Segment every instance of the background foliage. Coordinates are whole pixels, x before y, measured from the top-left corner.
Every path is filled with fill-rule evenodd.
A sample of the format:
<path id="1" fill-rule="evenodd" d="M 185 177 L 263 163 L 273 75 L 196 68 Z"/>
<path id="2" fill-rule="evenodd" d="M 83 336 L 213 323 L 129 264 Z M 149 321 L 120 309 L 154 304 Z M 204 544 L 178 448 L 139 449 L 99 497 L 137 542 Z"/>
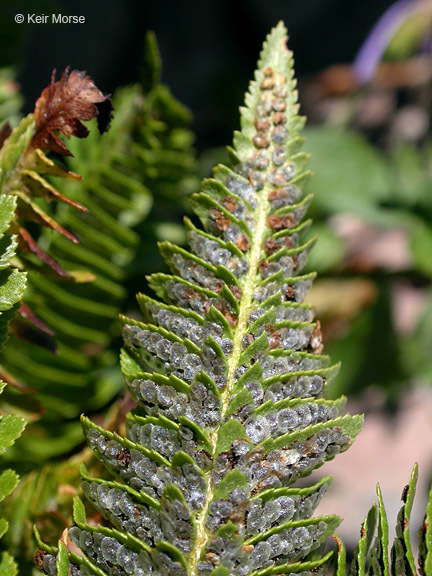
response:
<path id="1" fill-rule="evenodd" d="M 117 317 L 125 305 L 128 283 L 136 283 L 160 261 L 154 262 L 154 246 L 163 229 L 165 236 L 176 236 L 175 219 L 194 183 L 194 154 L 191 147 L 193 137 L 187 128 L 190 113 L 172 97 L 168 89 L 160 83 L 160 59 L 154 36 L 148 36 L 145 57 L 146 74 L 141 83 L 119 90 L 114 99 L 116 115 L 108 134 L 99 135 L 94 124 L 88 139 L 71 141 L 70 147 L 74 156 L 68 160 L 68 168 L 82 176 L 83 182 L 70 181 L 61 186 L 63 193 L 88 209 L 88 213 L 81 214 L 72 205 L 57 206 L 56 219 L 79 238 L 79 245 L 51 231 L 44 231 L 39 238 L 39 244 L 67 270 L 77 271 L 91 280 L 76 283 L 35 270 L 30 272 L 26 301 L 33 311 L 55 334 L 46 342 L 41 342 L 41 335 L 30 335 L 22 328 L 4 355 L 4 367 L 14 380 L 39 392 L 31 398 L 39 402 L 43 415 L 32 415 L 36 421 L 16 448 L 16 459 L 32 468 L 39 462 L 66 453 L 82 441 L 77 418 L 81 412 L 101 410 L 123 387 L 117 364 L 118 330 Z M 145 259 L 135 257 L 144 250 L 148 253 Z"/>

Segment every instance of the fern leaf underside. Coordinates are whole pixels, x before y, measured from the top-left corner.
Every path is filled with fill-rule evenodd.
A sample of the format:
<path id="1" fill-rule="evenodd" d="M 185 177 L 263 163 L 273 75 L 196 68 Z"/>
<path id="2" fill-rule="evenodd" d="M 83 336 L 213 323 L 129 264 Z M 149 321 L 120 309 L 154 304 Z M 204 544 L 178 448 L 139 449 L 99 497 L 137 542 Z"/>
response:
<path id="1" fill-rule="evenodd" d="M 265 576 L 272 574 L 324 574 L 333 551 L 325 554 L 322 547 L 339 523 L 337 516 L 311 516 L 332 480 L 328 477 L 308 488 L 295 488 L 294 482 L 350 446 L 361 426 L 361 416 L 339 416 L 345 401 L 323 399 L 322 390 L 336 375 L 337 369 L 322 352 L 319 325 L 310 306 L 303 304 L 314 274 L 301 274 L 311 242 L 301 240 L 309 223 L 302 222 L 311 199 L 302 195 L 303 184 L 309 179 L 308 155 L 301 151 L 303 139 L 299 135 L 305 119 L 299 117 L 291 52 L 286 49 L 286 30 L 281 23 L 267 37 L 255 77 L 246 96 L 246 106 L 241 109 L 241 132 L 235 133 L 231 167 L 216 166 L 213 179 L 204 180 L 200 193 L 193 196 L 193 207 L 205 230 L 186 220 L 190 252 L 164 241 L 160 249 L 173 275 L 153 274 L 149 283 L 161 301 L 138 295 L 146 322 L 125 319 L 122 367 L 128 387 L 139 406 L 126 417 L 126 437 L 110 433 L 83 417 L 83 425 L 90 447 L 116 479 L 109 481 L 91 477 L 83 468 L 83 492 L 113 527 L 93 525 L 86 520 L 83 503 L 76 498 L 73 525 L 68 536 L 81 552 L 49 548 L 38 555 L 38 565 L 48 575 L 88 575 Z"/>

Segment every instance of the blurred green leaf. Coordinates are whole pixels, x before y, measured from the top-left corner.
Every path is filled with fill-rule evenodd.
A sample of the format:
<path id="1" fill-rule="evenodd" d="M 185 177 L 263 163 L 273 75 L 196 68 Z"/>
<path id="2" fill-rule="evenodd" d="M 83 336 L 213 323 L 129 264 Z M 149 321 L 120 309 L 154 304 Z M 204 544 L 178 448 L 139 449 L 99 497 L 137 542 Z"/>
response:
<path id="1" fill-rule="evenodd" d="M 0 422 L 0 454 L 2 454 L 8 447 L 12 446 L 15 441 L 21 434 L 25 426 L 23 419 L 17 416 L 12 414 L 8 414 L 1 417 Z"/>
<path id="2" fill-rule="evenodd" d="M 431 192 L 431 182 L 427 170 L 426 160 L 420 151 L 411 145 L 404 144 L 397 147 L 391 155 L 391 160 L 393 169 L 394 183 L 392 194 L 392 201 L 412 208 L 416 205 L 424 201 Z"/>
<path id="3" fill-rule="evenodd" d="M 0 501 L 2 501 L 5 497 L 9 495 L 16 486 L 18 482 L 18 477 L 16 473 L 12 470 L 9 469 L 4 471 L 0 475 Z"/>
<path id="4" fill-rule="evenodd" d="M 20 116 L 20 112 L 23 101 L 23 97 L 19 94 L 18 85 L 15 79 L 15 75 L 12 69 L 5 68 L 0 70 L 0 125 L 3 125 L 7 120 L 13 128 L 18 124 Z"/>
<path id="5" fill-rule="evenodd" d="M 351 324 L 347 333 L 330 345 L 330 353 L 333 360 L 341 362 L 341 370 L 331 389 L 331 396 L 336 397 L 341 394 L 358 394 L 362 392 L 368 387 L 373 385 L 382 387 L 387 394 L 390 402 L 395 402 L 401 388 L 401 384 L 406 381 L 406 373 L 401 358 L 400 350 L 401 344 L 393 326 L 391 293 L 386 282 L 379 286 L 379 293 L 376 302 L 369 308 L 361 313 Z"/>
<path id="6" fill-rule="evenodd" d="M 380 203 L 389 198 L 392 180 L 390 166 L 384 157 L 360 135 L 341 128 L 313 127 L 305 130 L 307 151 L 312 154 L 311 165 L 314 175 L 307 187 L 307 191 L 314 193 L 314 203 L 311 209 L 321 215 L 325 215 L 346 212 L 367 218 L 375 216 Z"/>
<path id="7" fill-rule="evenodd" d="M 420 319 L 414 332 L 410 337 L 406 339 L 405 344 L 402 350 L 404 362 L 412 373 L 418 376 L 425 378 L 428 383 L 432 383 L 432 291 L 430 291 L 426 304 L 420 316 Z"/>
<path id="8" fill-rule="evenodd" d="M 411 251 L 417 269 L 421 272 L 432 277 L 432 225 L 419 221 L 417 225 L 412 228 L 411 239 Z"/>
<path id="9" fill-rule="evenodd" d="M 344 244 L 343 240 L 332 231 L 328 224 L 318 224 L 312 224 L 309 236 L 318 236 L 318 240 L 309 254 L 306 270 L 310 272 L 314 270 L 321 273 L 333 270 L 341 263 L 345 252 Z"/>

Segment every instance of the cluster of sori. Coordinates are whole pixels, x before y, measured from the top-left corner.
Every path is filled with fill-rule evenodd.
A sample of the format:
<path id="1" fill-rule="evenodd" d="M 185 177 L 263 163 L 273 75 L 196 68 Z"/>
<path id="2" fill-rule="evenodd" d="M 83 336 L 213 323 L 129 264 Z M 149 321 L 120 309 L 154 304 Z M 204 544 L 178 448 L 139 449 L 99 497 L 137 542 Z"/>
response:
<path id="1" fill-rule="evenodd" d="M 189 316 L 185 314 L 184 316 L 176 310 L 170 310 L 170 307 L 164 306 L 145 297 L 146 303 L 146 311 L 157 325 L 172 333 L 174 337 L 190 341 L 201 349 L 208 346 L 204 343 L 211 337 L 213 341 L 217 342 L 226 357 L 232 352 L 233 345 L 232 339 L 223 336 L 224 332 L 223 327 L 216 322 L 208 321 L 197 315 Z M 160 351 L 156 348 L 156 353 L 163 360 L 167 359 L 160 355 Z M 124 332 L 127 334 L 127 327 Z M 208 351 L 207 354 L 212 354 Z"/>
<path id="2" fill-rule="evenodd" d="M 211 459 L 207 450 L 209 448 L 196 437 L 196 432 L 190 427 L 192 422 L 185 417 L 181 420 L 184 425 L 178 425 L 163 418 L 146 417 L 144 418 L 134 415 L 129 414 L 126 424 L 126 432 L 127 438 L 134 442 L 143 446 L 147 446 L 157 452 L 171 461 L 178 452 L 184 452 L 194 459 L 199 468 L 203 470 L 208 470 L 211 466 Z"/>
<path id="3" fill-rule="evenodd" d="M 220 398 L 216 390 L 212 390 L 208 383 L 197 380 L 188 388 L 183 388 L 177 379 L 160 377 L 156 379 L 153 375 L 152 379 L 133 378 L 127 381 L 133 396 L 146 411 L 147 415 L 154 416 L 162 415 L 175 422 L 180 422 L 184 417 L 188 418 L 200 427 L 215 427 L 220 421 Z"/>
<path id="4" fill-rule="evenodd" d="M 234 134 L 233 167 L 218 166 L 193 199 L 194 210 L 204 226 L 204 232 L 187 221 L 190 251 L 165 242 L 160 247 L 172 274 L 153 274 L 149 283 L 161 301 L 138 295 L 145 322 L 124 318 L 123 370 L 129 390 L 138 405 L 126 421 L 126 438 L 103 430 L 85 419 L 85 428 L 90 447 L 116 479 L 113 483 L 85 477 L 84 491 L 101 514 L 130 539 L 103 550 L 106 528 L 96 537 L 97 529 L 73 528 L 70 536 L 91 564 L 110 575 L 141 575 L 140 552 L 132 548 L 133 537 L 146 545 L 147 574 L 171 574 L 171 566 L 162 566 L 155 554 L 167 554 L 175 565 L 180 557 L 190 576 L 244 576 L 257 573 L 264 574 L 288 573 L 286 564 L 300 561 L 320 546 L 338 524 L 338 517 L 311 517 L 329 482 L 325 481 L 308 489 L 291 487 L 292 483 L 341 451 L 348 448 L 359 429 L 358 419 L 339 415 L 344 401 L 328 401 L 321 398 L 323 388 L 338 372 L 323 355 L 319 323 L 314 321 L 314 310 L 303 302 L 314 275 L 299 276 L 312 242 L 301 242 L 308 223 L 300 224 L 310 200 L 301 198 L 302 187 L 307 178 L 307 155 L 299 151 L 303 139 L 297 134 L 303 123 L 297 114 L 291 55 L 285 48 L 285 29 L 280 25 L 273 31 L 264 48 L 261 63 L 242 110 L 242 132 Z M 320 573 L 322 560 L 296 566 L 301 574 Z"/>
<path id="5" fill-rule="evenodd" d="M 248 538 L 265 532 L 276 526 L 299 520 L 306 520 L 310 517 L 329 487 L 331 480 L 328 476 L 315 485 L 301 490 L 290 488 L 281 488 L 267 492 L 251 498 L 249 492 L 238 488 L 231 492 L 228 498 L 213 501 L 210 507 L 207 525 L 209 529 L 215 531 L 222 525 L 233 519 L 233 510 L 237 513 L 236 522 L 241 535 Z M 244 506 L 238 507 L 241 502 Z"/>
<path id="6" fill-rule="evenodd" d="M 144 549 L 140 550 L 133 550 L 125 545 L 120 543 L 117 539 L 111 536 L 106 536 L 90 529 L 83 530 L 75 526 L 71 528 L 69 533 L 72 541 L 84 552 L 91 558 L 110 576 L 118 576 L 126 574 L 137 576 L 147 576 L 153 573 L 162 574 L 165 576 L 186 576 L 186 570 L 179 562 L 173 561 L 167 554 L 156 554 L 150 555 L 148 551 Z"/>
<path id="7" fill-rule="evenodd" d="M 69 531 L 70 537 L 73 542 L 87 557 L 84 561 L 75 555 L 74 561 L 69 561 L 68 576 L 123 576 L 127 575 L 140 576 L 187 576 L 186 568 L 179 561 L 173 561 L 169 555 L 164 553 L 153 553 L 144 549 L 140 549 L 139 543 L 135 545 L 136 551 L 118 541 L 118 537 L 106 536 L 93 530 L 82 530 L 75 525 Z M 50 576 L 57 576 L 58 573 L 55 556 L 48 553 L 38 556 L 37 561 L 38 567 Z M 94 570 L 97 565 L 97 572 Z"/>
<path id="8" fill-rule="evenodd" d="M 153 500 L 144 496 L 139 496 L 137 492 L 126 492 L 116 485 L 89 479 L 82 484 L 83 491 L 88 499 L 95 507 L 98 511 L 104 511 L 110 521 L 114 525 L 119 525 L 119 518 L 122 518 L 124 525 L 128 532 L 139 538 L 147 544 L 153 545 L 162 539 L 161 521 L 159 508 Z"/>
<path id="9" fill-rule="evenodd" d="M 248 270 L 248 265 L 241 252 L 230 246 L 230 250 L 219 238 L 212 238 L 197 229 L 193 229 L 191 224 L 189 224 L 190 230 L 188 234 L 188 239 L 190 247 L 197 256 L 210 264 L 214 266 L 223 266 L 237 278 L 242 277 Z"/>
<path id="10" fill-rule="evenodd" d="M 207 560 L 201 561 L 198 565 L 199 575 L 208 576 L 214 569 L 215 560 L 228 569 L 230 574 L 235 574 L 239 576 L 246 576 L 256 570 L 274 566 L 274 559 L 284 558 L 284 562 L 294 562 L 307 555 L 316 545 L 328 531 L 328 525 L 323 521 L 316 523 L 284 529 L 271 536 L 266 540 L 257 542 L 250 551 L 241 538 L 225 538 L 221 536 L 216 536 L 208 548 L 207 556 L 211 555 L 213 562 Z"/>
<path id="11" fill-rule="evenodd" d="M 298 349 L 299 340 L 302 341 L 301 332 L 299 338 L 299 332 L 293 329 L 289 329 L 284 342 L 283 334 L 281 334 L 284 347 L 288 347 L 290 352 L 286 355 L 265 355 L 262 359 L 258 357 L 258 361 L 261 367 L 264 379 L 267 379 L 278 374 L 286 374 L 292 372 L 298 372 L 314 370 L 327 366 L 327 358 L 316 355 L 306 353 L 296 355 L 293 351 Z"/>
<path id="12" fill-rule="evenodd" d="M 201 471 L 197 465 L 185 454 L 179 453 L 178 457 L 169 461 L 153 450 L 139 446 L 117 435 L 113 437 L 110 433 L 91 428 L 88 433 L 89 444 L 95 454 L 111 472 L 126 482 L 132 488 L 157 499 L 162 497 L 165 489 L 172 485 L 180 489 L 184 499 L 192 510 L 197 511 L 203 504 L 205 499 L 206 483 Z"/>
<path id="13" fill-rule="evenodd" d="M 139 358 L 149 368 L 164 374 L 176 376 L 189 384 L 193 382 L 196 375 L 202 372 L 206 372 L 219 388 L 223 388 L 226 383 L 227 362 L 226 357 L 232 352 L 232 341 L 227 338 L 222 338 L 222 328 L 216 323 L 208 322 L 191 330 L 191 336 L 196 339 L 197 345 L 184 339 L 184 343 L 178 340 L 176 334 L 163 331 L 156 331 L 153 326 L 145 326 L 127 325 L 124 330 L 124 339 L 129 348 L 137 351 Z M 201 342 L 207 335 L 211 337 L 211 341 L 205 344 Z"/>
<path id="14" fill-rule="evenodd" d="M 335 418 L 339 415 L 339 409 L 335 402 L 319 400 L 315 402 L 300 402 L 295 399 L 295 404 L 290 403 L 289 407 L 282 407 L 277 404 L 272 406 L 273 409 L 266 412 L 255 411 L 243 421 L 248 438 L 255 444 L 258 444 L 267 438 L 272 437 L 277 437 L 282 435 L 308 426 L 312 426 L 321 422 L 326 422 Z M 283 401 L 283 405 L 286 406 L 288 402 Z"/>
<path id="15" fill-rule="evenodd" d="M 347 449 L 351 442 L 351 437 L 331 421 L 328 428 L 323 428 L 314 435 L 313 430 L 307 430 L 308 439 L 300 440 L 294 440 L 287 434 L 275 440 L 269 439 L 253 450 L 246 446 L 243 441 L 239 447 L 234 443 L 231 450 L 222 453 L 215 459 L 213 475 L 216 483 L 220 483 L 231 471 L 235 470 L 240 472 L 248 483 L 252 494 L 258 494 L 263 490 L 290 485 L 298 478 L 306 475 L 340 452 Z M 285 448 L 272 448 L 278 445 L 280 439 L 290 445 Z"/>
<path id="16" fill-rule="evenodd" d="M 314 317 L 314 313 L 313 308 L 307 305 L 296 305 L 292 303 L 288 305 L 273 306 L 272 312 L 274 315 L 273 321 L 276 322 L 288 321 L 309 323 L 313 321 Z M 265 310 L 264 308 L 258 306 L 251 311 L 249 318 L 249 325 L 253 325 L 257 319 L 265 314 L 269 315 L 269 310 Z"/>

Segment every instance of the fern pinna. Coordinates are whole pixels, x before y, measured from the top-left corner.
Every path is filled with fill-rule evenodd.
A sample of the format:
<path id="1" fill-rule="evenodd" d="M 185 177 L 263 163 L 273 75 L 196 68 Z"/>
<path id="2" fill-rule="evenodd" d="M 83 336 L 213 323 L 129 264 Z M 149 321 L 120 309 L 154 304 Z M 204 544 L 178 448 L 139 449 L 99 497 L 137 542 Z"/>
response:
<path id="1" fill-rule="evenodd" d="M 57 550 L 47 546 L 36 554 L 37 565 L 49 575 L 85 575 L 266 576 L 272 574 L 324 574 L 333 551 L 324 553 L 324 543 L 340 522 L 336 516 L 311 516 L 332 480 L 327 477 L 311 487 L 295 488 L 292 483 L 350 446 L 361 426 L 361 416 L 340 416 L 344 400 L 324 400 L 322 390 L 338 373 L 322 353 L 319 325 L 310 306 L 303 303 L 315 275 L 301 273 L 313 241 L 301 241 L 309 223 L 302 222 L 311 198 L 302 196 L 302 189 L 311 174 L 307 171 L 308 155 L 300 151 L 303 141 L 299 134 L 305 120 L 299 117 L 291 53 L 286 49 L 286 29 L 280 23 L 267 39 L 241 115 L 242 130 L 234 135 L 234 146 L 230 153 L 233 167 L 217 166 L 212 179 L 204 180 L 200 193 L 191 198 L 205 231 L 186 220 L 190 252 L 164 241 L 160 248 L 173 274 L 153 274 L 149 283 L 161 301 L 138 295 L 146 322 L 125 318 L 122 369 L 137 406 L 126 418 L 126 437 L 107 431 L 83 417 L 83 425 L 90 447 L 116 480 L 92 478 L 83 467 L 83 492 L 108 522 L 98 526 L 86 520 L 83 502 L 75 500 L 74 525 Z"/>

